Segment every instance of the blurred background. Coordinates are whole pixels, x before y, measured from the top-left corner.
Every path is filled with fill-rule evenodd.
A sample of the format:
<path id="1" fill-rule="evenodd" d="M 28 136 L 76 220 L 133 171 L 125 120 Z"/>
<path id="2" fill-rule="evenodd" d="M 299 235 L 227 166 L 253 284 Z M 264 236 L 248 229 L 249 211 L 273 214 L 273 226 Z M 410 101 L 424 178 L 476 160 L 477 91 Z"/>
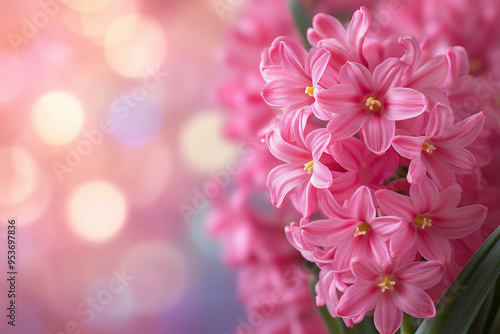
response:
<path id="1" fill-rule="evenodd" d="M 1 333 L 43 334 L 96 333 L 231 333 L 237 320 L 244 312 L 235 295 L 234 272 L 221 264 L 216 243 L 206 236 L 203 225 L 207 207 L 204 194 L 210 172 L 220 170 L 237 155 L 236 146 L 222 138 L 223 113 L 210 102 L 208 88 L 220 70 L 219 52 L 227 27 L 238 13 L 240 2 L 236 1 L 222 13 L 213 0 L 34 0 L 0 3 L 0 168 L 0 285 Z M 6 326 L 9 284 L 7 280 L 7 226 L 9 218 L 16 221 L 16 327 Z"/>

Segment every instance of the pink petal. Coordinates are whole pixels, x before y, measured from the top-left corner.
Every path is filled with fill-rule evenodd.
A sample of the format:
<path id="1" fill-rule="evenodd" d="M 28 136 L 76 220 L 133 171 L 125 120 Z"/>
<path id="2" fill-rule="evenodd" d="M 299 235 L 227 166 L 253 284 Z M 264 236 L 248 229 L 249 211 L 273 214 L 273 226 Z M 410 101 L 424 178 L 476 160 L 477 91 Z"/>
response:
<path id="1" fill-rule="evenodd" d="M 326 38 L 330 39 L 345 40 L 346 34 L 346 30 L 340 21 L 333 17 L 332 16 L 320 13 L 314 16 L 312 24 L 315 32 L 322 38 L 320 39 Z M 309 40 L 314 47 L 319 41 L 315 35 L 315 38 L 309 39 Z"/>
<path id="2" fill-rule="evenodd" d="M 347 207 L 347 210 L 351 217 L 360 221 L 366 222 L 370 220 L 375 217 L 375 210 L 372 193 L 370 189 L 365 186 L 361 186 L 352 196 Z"/>
<path id="3" fill-rule="evenodd" d="M 351 85 L 339 84 L 330 88 L 319 91 L 316 95 L 316 100 L 319 106 L 328 113 L 343 114 L 361 113 L 363 111 L 362 96 Z"/>
<path id="4" fill-rule="evenodd" d="M 390 190 L 379 190 L 375 192 L 375 197 L 378 205 L 382 210 L 385 213 L 392 216 L 399 216 L 404 218 L 408 222 L 412 222 L 416 215 L 415 208 L 413 202 L 409 196 L 402 195 Z"/>
<path id="5" fill-rule="evenodd" d="M 432 213 L 436 213 L 444 211 L 449 211 L 455 209 L 459 206 L 461 199 L 462 188 L 457 184 L 453 184 L 441 191 L 440 200 L 438 204 L 433 208 Z"/>
<path id="6" fill-rule="evenodd" d="M 398 38 L 398 43 L 406 49 L 405 53 L 403 57 L 402 56 L 400 60 L 408 64 L 413 68 L 417 68 L 420 63 L 421 53 L 420 46 L 417 40 L 414 36 L 410 35 L 405 35 Z"/>
<path id="7" fill-rule="evenodd" d="M 366 119 L 363 125 L 362 130 L 364 141 L 368 149 L 375 153 L 375 154 L 380 155 L 387 151 L 390 147 L 395 134 L 395 122 L 380 115 L 376 114 L 366 118 Z"/>
<path id="8" fill-rule="evenodd" d="M 333 183 L 331 189 L 330 189 L 333 195 L 338 201 L 342 201 L 350 198 L 359 187 L 361 185 L 358 177 L 358 173 L 354 171 L 350 171 L 342 173 L 336 172 L 332 172 L 333 179 Z"/>
<path id="9" fill-rule="evenodd" d="M 454 121 L 455 114 L 453 110 L 449 107 L 441 104 L 437 104 L 431 111 L 429 120 L 428 125 L 426 131 L 426 136 L 429 138 L 442 135 L 448 132 L 450 128 Z"/>
<path id="10" fill-rule="evenodd" d="M 445 267 L 441 264 L 437 262 L 433 261 L 416 261 L 408 264 L 402 267 L 398 270 L 397 279 L 406 285 L 407 284 L 421 289 L 426 290 L 438 284 L 441 280 L 443 276 L 445 271 Z"/>
<path id="11" fill-rule="evenodd" d="M 306 171 L 302 170 L 296 166 L 290 165 L 280 165 L 271 170 L 267 179 L 266 186 L 270 189 L 272 203 L 279 208 L 281 207 L 285 196 L 293 189 L 301 184 L 309 181 L 310 177 Z"/>
<path id="12" fill-rule="evenodd" d="M 284 41 L 280 43 L 280 52 L 281 62 L 283 69 L 285 73 L 289 74 L 292 79 L 299 81 L 309 81 L 312 79 L 305 74 L 305 61 L 307 53 L 301 46 L 297 44 L 292 44 Z"/>
<path id="13" fill-rule="evenodd" d="M 283 140 L 281 135 L 280 130 L 277 126 L 267 134 L 266 140 L 270 151 L 277 159 L 290 163 L 306 163 L 312 160 L 311 154 L 305 150 L 299 147 L 293 145 Z"/>
<path id="14" fill-rule="evenodd" d="M 388 119 L 395 121 L 413 118 L 423 113 L 428 108 L 428 101 L 424 94 L 410 88 L 400 87 L 396 87 L 388 90 L 383 100 L 382 113 Z"/>
<path id="15" fill-rule="evenodd" d="M 365 118 L 359 113 L 358 114 L 346 115 L 348 114 L 343 115 L 335 114 L 332 118 L 328 124 L 327 128 L 330 132 L 332 136 L 332 141 L 342 140 L 350 137 L 357 133 L 360 129 L 364 122 Z"/>
<path id="16" fill-rule="evenodd" d="M 313 212 L 314 214 L 318 209 L 318 192 L 319 190 L 312 186 L 311 182 L 304 182 L 297 187 L 297 191 L 296 193 L 298 198 L 298 202 L 300 206 L 300 209 L 304 218 L 309 218 Z"/>
<path id="17" fill-rule="evenodd" d="M 380 182 L 385 179 L 395 174 L 395 172 L 399 163 L 399 158 L 396 152 L 392 150 L 388 150 L 384 155 L 378 156 L 367 150 L 365 150 L 365 154 L 367 167 L 374 177 L 372 182 Z M 360 179 L 364 179 L 361 175 L 363 174 L 362 172 L 363 168 L 361 166 L 360 170 Z"/>
<path id="18" fill-rule="evenodd" d="M 426 138 L 422 136 L 395 136 L 392 142 L 393 148 L 402 156 L 408 159 L 414 159 L 420 156 L 422 152 L 423 144 Z"/>
<path id="19" fill-rule="evenodd" d="M 376 67 L 373 74 L 373 80 L 377 88 L 377 95 L 384 96 L 390 88 L 401 84 L 401 79 L 402 75 L 403 77 L 401 60 L 397 58 L 389 58 Z"/>
<path id="20" fill-rule="evenodd" d="M 357 92 L 364 94 L 372 91 L 372 73 L 364 66 L 358 63 L 348 61 L 340 70 L 340 82 L 344 84 L 349 83 L 355 88 Z"/>
<path id="21" fill-rule="evenodd" d="M 372 250 L 371 250 L 368 238 L 363 238 L 366 236 L 354 237 L 355 228 L 351 231 L 353 232 L 351 236 L 343 240 L 338 246 L 337 251 L 333 260 L 332 264 L 332 268 L 337 271 L 345 270 L 350 268 L 351 261 L 354 257 L 359 256 L 366 258 L 372 255 Z"/>
<path id="22" fill-rule="evenodd" d="M 427 62 L 417 70 L 417 71 L 413 73 L 411 80 L 408 84 L 408 86 L 419 89 L 430 87 L 437 87 L 441 85 L 445 80 L 448 74 L 448 63 L 446 57 L 443 55 L 439 55 Z"/>
<path id="23" fill-rule="evenodd" d="M 313 48 L 310 52 L 306 61 L 306 70 L 309 70 L 312 80 L 313 86 L 316 86 L 321 79 L 328 65 L 329 61 L 331 57 L 331 53 L 327 50 L 323 48 Z"/>
<path id="24" fill-rule="evenodd" d="M 405 253 L 415 246 L 417 234 L 411 223 L 404 222 L 400 231 L 395 234 L 390 240 L 390 245 L 389 247 L 392 257 L 395 257 Z"/>
<path id="25" fill-rule="evenodd" d="M 307 149 L 311 152 L 313 159 L 318 160 L 320 159 L 327 146 L 330 144 L 331 136 L 330 132 L 327 129 L 321 128 L 311 132 L 307 135 L 305 145 Z"/>
<path id="26" fill-rule="evenodd" d="M 379 266 L 371 261 L 369 261 L 365 258 L 361 257 L 356 257 L 352 259 L 350 265 L 350 269 L 355 276 L 359 279 L 368 283 L 373 284 L 379 277 L 382 270 Z"/>
<path id="27" fill-rule="evenodd" d="M 266 84 L 262 89 L 261 94 L 266 103 L 272 106 L 285 107 L 292 105 L 297 105 L 302 106 L 309 105 L 314 102 L 314 98 L 305 93 L 305 88 L 309 85 L 306 83 L 302 84 L 288 80 L 275 80 Z"/>
<path id="28" fill-rule="evenodd" d="M 390 236 L 400 230 L 404 221 L 403 218 L 394 216 L 381 216 L 383 217 L 378 217 L 371 219 L 368 223 L 375 232 L 380 235 L 385 236 Z"/>
<path id="29" fill-rule="evenodd" d="M 471 234 L 478 230 L 479 230 L 485 219 L 487 214 L 487 207 L 480 205 L 470 205 L 443 212 L 440 214 L 433 215 L 433 228 L 435 224 L 435 229 L 441 233 L 449 239 L 457 239 L 462 238 Z"/>
<path id="30" fill-rule="evenodd" d="M 347 28 L 347 43 L 353 50 L 357 56 L 357 60 L 362 62 L 366 65 L 366 61 L 363 56 L 362 51 L 362 46 L 369 28 L 371 20 L 371 15 L 369 11 L 366 7 L 362 7 L 354 13 L 350 23 Z"/>
<path id="31" fill-rule="evenodd" d="M 311 105 L 314 115 L 319 119 L 325 121 L 329 121 L 333 117 L 333 113 L 324 109 L 320 107 L 317 101 L 316 101 Z"/>
<path id="32" fill-rule="evenodd" d="M 358 283 L 349 287 L 341 298 L 337 307 L 337 314 L 342 317 L 355 317 L 353 316 L 364 314 L 375 307 L 379 295 L 380 289 L 376 284 L 372 283 L 371 284 L 365 283 Z"/>
<path id="33" fill-rule="evenodd" d="M 461 46 L 456 46 L 448 49 L 446 55 L 448 59 L 449 68 L 449 72 L 447 82 L 451 82 L 456 79 L 460 77 L 468 75 L 470 70 L 470 63 L 468 55 L 466 50 Z"/>
<path id="34" fill-rule="evenodd" d="M 426 166 L 424 162 L 422 160 L 420 156 L 411 161 L 407 177 L 408 182 L 412 184 L 416 184 L 420 182 L 425 177 L 426 173 Z"/>
<path id="35" fill-rule="evenodd" d="M 352 238 L 355 228 L 359 223 L 359 221 L 354 219 L 345 220 L 337 219 L 331 219 L 327 220 L 320 220 L 311 222 L 302 226 L 301 229 L 304 240 L 318 246 L 335 246 L 347 238 Z"/>
<path id="36" fill-rule="evenodd" d="M 432 230 L 432 227 L 425 230 L 419 230 L 417 234 L 417 247 L 419 251 L 425 259 L 430 260 L 435 260 L 441 263 L 444 263 L 450 260 L 452 252 L 450 243 L 449 243 L 448 239 L 438 232 Z"/>
<path id="37" fill-rule="evenodd" d="M 484 126 L 485 118 L 483 112 L 480 112 L 463 120 L 454 125 L 448 133 L 444 133 L 439 137 L 444 137 L 455 145 L 463 147 L 471 145 L 477 138 L 481 132 Z"/>
<path id="38" fill-rule="evenodd" d="M 327 192 L 323 198 L 322 201 L 322 208 L 324 212 L 328 217 L 333 218 L 346 219 L 350 219 L 346 209 L 338 204 L 331 194 L 331 193 Z"/>
<path id="39" fill-rule="evenodd" d="M 430 296 L 420 288 L 404 283 L 398 285 L 398 281 L 396 284 L 393 296 L 393 302 L 399 309 L 412 316 L 420 318 L 425 318 L 434 317 L 436 314 L 436 310 L 433 302 Z"/>
<path id="40" fill-rule="evenodd" d="M 438 148 L 435 153 L 436 159 L 439 158 L 441 162 L 445 163 L 451 170 L 458 174 L 468 174 L 473 172 L 478 166 L 475 158 L 473 154 L 464 148 L 460 147 L 455 147 L 451 146 L 443 147 Z"/>
<path id="41" fill-rule="evenodd" d="M 385 291 L 387 292 L 382 293 L 376 304 L 374 315 L 374 321 L 376 329 L 382 334 L 393 334 L 397 331 L 401 324 L 403 316 L 403 311 L 396 307 L 394 303 L 391 295 L 393 293 Z"/>
<path id="42" fill-rule="evenodd" d="M 443 189 L 447 187 L 451 184 L 456 181 L 455 175 L 453 171 L 446 165 L 439 160 L 436 156 L 435 151 L 432 156 L 427 156 L 423 155 L 422 157 L 424 162 L 426 166 L 426 170 L 434 182 L 435 182 L 439 189 Z"/>
<path id="43" fill-rule="evenodd" d="M 320 162 L 316 160 L 313 165 L 313 171 L 310 183 L 316 188 L 320 189 L 324 189 L 329 188 L 332 184 L 333 180 L 331 171 L 324 165 Z"/>
<path id="44" fill-rule="evenodd" d="M 385 241 L 380 238 L 376 236 L 372 235 L 369 239 L 370 249 L 377 264 L 383 268 L 388 266 L 390 264 L 391 256 L 387 245 Z"/>
<path id="45" fill-rule="evenodd" d="M 363 144 L 358 138 L 352 137 L 334 143 L 330 146 L 328 151 L 333 157 L 341 166 L 347 170 L 357 171 L 364 160 L 363 153 L 365 149 Z"/>
<path id="46" fill-rule="evenodd" d="M 436 185 L 432 180 L 425 176 L 418 184 L 411 185 L 410 190 L 410 196 L 415 206 L 416 210 L 418 214 L 424 214 L 430 211 L 433 207 L 437 205 L 440 199 L 440 194 L 439 190 Z"/>

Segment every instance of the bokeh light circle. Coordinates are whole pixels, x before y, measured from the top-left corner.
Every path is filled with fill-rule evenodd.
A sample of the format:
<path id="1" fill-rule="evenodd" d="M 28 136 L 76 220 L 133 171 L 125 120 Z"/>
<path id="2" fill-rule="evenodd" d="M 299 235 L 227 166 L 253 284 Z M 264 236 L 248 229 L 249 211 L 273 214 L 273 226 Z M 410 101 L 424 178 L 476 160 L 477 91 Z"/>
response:
<path id="1" fill-rule="evenodd" d="M 84 13 L 93 12 L 98 10 L 102 8 L 110 2 L 110 0 L 70 0 L 72 1 L 67 1 L 66 5 L 72 9 L 79 12 Z"/>
<path id="2" fill-rule="evenodd" d="M 139 78 L 147 75 L 147 70 L 161 64 L 165 56 L 166 50 L 166 38 L 162 28 L 153 20 L 143 16 L 132 14 L 121 17 L 111 24 L 105 35 L 104 45 L 106 58 L 110 67 L 119 74 L 126 77 Z"/>
<path id="3" fill-rule="evenodd" d="M 73 191 L 70 198 L 69 205 L 69 217 L 71 226 L 77 235 L 89 241 L 102 241 L 107 240 L 115 236 L 121 229 L 124 225 L 127 211 L 126 201 L 121 192 L 113 185 L 105 181 L 95 181 L 83 185 Z"/>
<path id="4" fill-rule="evenodd" d="M 182 152 L 189 165 L 196 170 L 203 172 L 218 170 L 222 169 L 226 166 L 227 162 L 236 157 L 236 145 L 225 139 L 223 135 L 224 115 L 219 112 L 208 112 L 204 113 L 200 113 L 191 117 L 182 129 L 181 140 L 181 146 Z"/>
<path id="5" fill-rule="evenodd" d="M 184 294 L 186 287 L 186 260 L 180 251 L 174 246 L 165 242 L 155 241 L 151 241 L 140 244 L 132 249 L 125 257 L 123 261 L 125 272 L 135 278 L 129 283 L 134 295 L 137 314 L 150 315 L 163 313 L 175 305 Z"/>
<path id="6" fill-rule="evenodd" d="M 141 86 L 137 86 L 132 90 L 123 94 L 113 102 L 109 115 L 109 119 L 113 125 L 113 134 L 122 142 L 130 146 L 140 146 L 149 142 L 156 137 L 162 127 L 163 119 L 163 109 L 159 102 L 147 93 L 146 89 Z M 133 105 L 128 105 L 125 101 L 125 95 L 127 99 Z"/>
<path id="7" fill-rule="evenodd" d="M 0 103 L 10 102 L 11 101 L 18 97 L 24 86 L 25 82 L 25 71 L 20 62 L 13 55 L 5 54 L 0 54 Z"/>
<path id="8" fill-rule="evenodd" d="M 83 109 L 79 101 L 72 95 L 68 93 L 59 91 L 54 91 L 44 95 L 36 101 L 32 109 L 32 124 L 37 135 L 44 141 L 49 144 L 56 145 L 63 145 L 73 140 L 79 133 L 83 124 Z"/>
<path id="9" fill-rule="evenodd" d="M 14 147 L 0 147 L 0 203 L 6 205 L 14 205 L 22 202 L 28 198 L 34 191 L 39 179 L 39 173 L 37 165 L 31 156 L 24 150 Z"/>
<path id="10" fill-rule="evenodd" d="M 109 330 L 122 326 L 129 321 L 133 315 L 134 307 L 134 297 L 126 281 L 124 282 L 119 281 L 114 275 L 108 275 L 97 279 L 92 283 L 87 294 L 87 298 L 95 300 L 97 305 L 103 308 L 100 312 L 96 312 L 95 317 L 93 321 L 98 327 Z M 112 271 L 117 275 L 122 274 L 117 270 Z"/>

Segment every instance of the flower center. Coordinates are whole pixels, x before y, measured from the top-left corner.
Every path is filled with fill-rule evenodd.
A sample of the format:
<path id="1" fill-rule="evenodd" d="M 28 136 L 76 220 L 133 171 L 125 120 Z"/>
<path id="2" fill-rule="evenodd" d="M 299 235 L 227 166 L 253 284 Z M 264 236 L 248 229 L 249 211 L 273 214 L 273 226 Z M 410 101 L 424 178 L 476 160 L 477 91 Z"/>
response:
<path id="1" fill-rule="evenodd" d="M 429 218 L 424 217 L 420 216 L 417 216 L 414 220 L 413 225 L 418 228 L 420 228 L 423 230 L 427 226 L 431 227 L 432 226 L 431 222 L 433 221 Z"/>
<path id="2" fill-rule="evenodd" d="M 361 222 L 356 228 L 356 230 L 354 234 L 354 237 L 356 237 L 360 235 L 366 235 L 367 231 L 371 228 L 369 224 L 365 222 Z"/>
<path id="3" fill-rule="evenodd" d="M 304 165 L 304 170 L 307 170 L 308 174 L 312 174 L 313 172 L 313 167 L 314 161 L 311 161 L 305 164 Z"/>
<path id="4" fill-rule="evenodd" d="M 428 142 L 426 141 L 424 141 L 423 145 L 422 150 L 430 154 L 432 154 L 435 149 L 436 151 L 436 147 Z"/>
<path id="5" fill-rule="evenodd" d="M 306 92 L 309 96 L 313 97 L 314 89 L 314 87 L 310 86 L 311 87 L 307 87 L 305 90 L 305 94 Z"/>
<path id="6" fill-rule="evenodd" d="M 382 288 L 382 292 L 385 292 L 387 289 L 392 291 L 394 288 L 395 283 L 396 285 L 396 281 L 391 281 L 389 277 L 389 276 L 386 275 L 378 285 L 378 286 Z"/>
<path id="7" fill-rule="evenodd" d="M 381 110 L 382 104 L 380 101 L 373 97 L 369 97 L 366 101 L 365 106 L 369 108 L 369 110 L 375 113 L 379 112 Z"/>

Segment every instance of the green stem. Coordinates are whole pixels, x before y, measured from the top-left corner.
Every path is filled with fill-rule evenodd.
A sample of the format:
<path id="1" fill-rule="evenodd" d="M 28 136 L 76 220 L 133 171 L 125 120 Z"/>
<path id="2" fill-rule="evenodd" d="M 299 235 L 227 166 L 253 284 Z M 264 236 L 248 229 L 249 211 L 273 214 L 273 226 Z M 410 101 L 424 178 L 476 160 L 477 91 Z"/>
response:
<path id="1" fill-rule="evenodd" d="M 402 334 L 414 334 L 416 329 L 415 330 L 414 323 L 414 318 L 409 315 L 405 313 L 404 312 L 403 319 L 400 329 L 401 333 Z"/>

